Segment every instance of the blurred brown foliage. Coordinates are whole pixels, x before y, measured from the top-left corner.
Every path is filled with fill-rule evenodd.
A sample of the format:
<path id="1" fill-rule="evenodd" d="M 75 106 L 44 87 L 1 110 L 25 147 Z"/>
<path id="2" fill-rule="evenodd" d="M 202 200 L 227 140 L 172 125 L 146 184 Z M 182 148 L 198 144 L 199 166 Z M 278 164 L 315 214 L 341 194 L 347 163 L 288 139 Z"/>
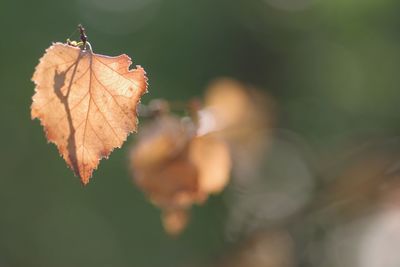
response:
<path id="1" fill-rule="evenodd" d="M 198 101 L 192 101 L 187 107 L 190 117 L 181 118 L 171 113 L 168 103 L 162 100 L 156 100 L 149 104 L 147 114 L 153 118 L 141 128 L 137 142 L 131 151 L 131 165 L 135 182 L 147 195 L 152 202 L 163 210 L 162 215 L 164 227 L 169 234 L 178 234 L 184 227 L 188 220 L 188 210 L 192 204 L 203 204 L 209 195 L 221 192 L 228 183 L 231 173 L 233 158 L 240 151 L 240 155 L 254 156 L 261 139 L 260 134 L 269 129 L 272 123 L 266 115 L 267 99 L 260 91 L 248 88 L 236 81 L 229 79 L 223 79 L 213 82 L 206 92 L 204 104 Z"/>
<path id="2" fill-rule="evenodd" d="M 145 193 L 152 203 L 161 209 L 162 223 L 166 232 L 174 236 L 179 235 L 188 225 L 191 205 L 203 205 L 210 194 L 218 194 L 231 182 L 226 205 L 228 216 L 225 228 L 232 245 L 212 266 L 263 267 L 321 266 L 326 259 L 334 267 L 338 241 L 347 236 L 350 245 L 360 241 L 360 233 L 380 241 L 380 236 L 391 230 L 397 215 L 391 211 L 400 204 L 400 166 L 397 161 L 400 149 L 384 142 L 374 142 L 370 139 L 363 140 L 367 146 L 360 145 L 361 139 L 348 148 L 342 147 L 329 150 L 326 157 L 314 157 L 315 151 L 308 150 L 308 145 L 296 133 L 275 128 L 277 113 L 277 105 L 273 98 L 266 93 L 229 78 L 222 78 L 211 83 L 207 89 L 204 98 L 191 101 L 187 104 L 169 102 L 165 100 L 155 100 L 142 107 L 141 114 L 148 118 L 141 128 L 136 144 L 132 147 L 130 160 L 132 173 L 135 182 Z M 367 251 L 377 247 L 365 241 L 362 246 L 358 246 L 365 262 L 372 256 L 374 261 L 381 262 Z M 347 267 L 354 261 L 354 255 L 347 255 L 345 248 L 340 254 Z M 369 228 L 364 225 L 374 217 L 384 228 L 380 232 L 374 224 Z M 381 214 L 382 211 L 389 211 L 389 215 Z"/>

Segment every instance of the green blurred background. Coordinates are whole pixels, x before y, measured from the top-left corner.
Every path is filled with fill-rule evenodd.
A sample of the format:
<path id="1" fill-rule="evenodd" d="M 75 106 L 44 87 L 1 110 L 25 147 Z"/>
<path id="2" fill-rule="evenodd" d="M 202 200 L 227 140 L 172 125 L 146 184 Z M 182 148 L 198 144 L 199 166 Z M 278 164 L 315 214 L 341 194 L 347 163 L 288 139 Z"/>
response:
<path id="1" fill-rule="evenodd" d="M 400 2 L 395 0 L 212 0 L 193 1 L 173 0 L 40 0 L 34 1 L 0 0 L 1 47 L 0 52 L 1 139 L 0 160 L 0 266 L 86 266 L 161 266 L 207 266 L 220 256 L 230 244 L 226 235 L 227 210 L 223 195 L 212 197 L 204 207 L 195 207 L 189 228 L 179 238 L 170 238 L 163 232 L 158 211 L 133 184 L 127 166 L 127 148 L 136 138 L 132 135 L 122 149 L 115 150 L 108 160 L 103 160 L 88 187 L 83 187 L 58 154 L 54 145 L 47 144 L 39 121 L 30 121 L 30 108 L 34 87 L 30 79 L 40 57 L 52 42 L 66 40 L 79 22 L 84 25 L 95 52 L 108 55 L 129 54 L 135 63 L 142 65 L 148 73 L 150 93 L 144 96 L 143 103 L 155 98 L 185 101 L 195 96 L 201 96 L 209 81 L 222 76 L 229 76 L 266 90 L 275 98 L 279 108 L 278 127 L 290 130 L 302 138 L 317 156 L 350 136 L 385 134 L 395 135 L 400 132 L 399 91 L 400 48 Z"/>

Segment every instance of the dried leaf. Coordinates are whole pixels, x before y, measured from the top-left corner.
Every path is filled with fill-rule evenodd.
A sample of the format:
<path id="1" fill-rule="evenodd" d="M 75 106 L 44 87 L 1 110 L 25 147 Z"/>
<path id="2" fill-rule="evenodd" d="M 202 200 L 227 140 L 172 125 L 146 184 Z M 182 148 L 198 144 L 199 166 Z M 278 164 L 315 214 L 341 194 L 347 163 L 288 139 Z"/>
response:
<path id="1" fill-rule="evenodd" d="M 131 157 L 132 170 L 135 183 L 142 189 L 154 204 L 162 209 L 163 213 L 162 217 L 164 228 L 168 234 L 177 235 L 185 228 L 188 220 L 186 212 L 194 204 L 203 204 L 210 193 L 218 193 L 225 187 L 229 179 L 231 166 L 231 160 L 228 147 L 224 140 L 215 135 L 195 136 L 194 130 L 188 127 L 177 118 L 170 115 L 162 115 L 143 127 L 135 146 L 132 150 Z"/>
<path id="2" fill-rule="evenodd" d="M 257 133 L 266 131 L 270 129 L 274 122 L 275 103 L 266 93 L 252 88 L 248 88 L 235 80 L 227 78 L 223 78 L 215 81 L 207 88 L 205 99 L 205 109 L 209 111 L 214 117 L 215 131 L 221 131 L 224 137 L 233 142 L 244 142 L 255 138 L 248 138 Z"/>
<path id="3" fill-rule="evenodd" d="M 191 135 L 182 125 L 178 119 L 172 116 L 162 116 L 144 127 L 138 138 L 138 141 L 131 154 L 132 171 L 133 171 L 136 184 L 145 192 L 154 204 L 164 209 L 179 208 L 189 207 L 195 202 L 201 201 L 205 199 L 198 194 L 199 189 L 198 180 L 198 171 L 193 163 L 188 159 L 187 148 Z"/>
<path id="4" fill-rule="evenodd" d="M 131 132 L 136 131 L 137 125 L 136 107 L 141 97 L 147 90 L 147 80 L 144 69 L 139 66 L 135 69 L 129 70 L 132 60 L 126 55 L 112 57 L 96 54 L 90 50 L 86 50 L 60 43 L 55 43 L 47 49 L 36 69 L 32 79 L 36 85 L 31 112 L 32 119 L 38 118 L 45 130 L 48 141 L 56 144 L 59 151 L 68 165 L 81 180 L 84 185 L 88 183 L 93 171 L 98 165 L 101 158 L 108 157 L 114 148 L 121 146 Z"/>
<path id="5" fill-rule="evenodd" d="M 191 138 L 191 134 L 183 127 L 178 118 L 171 116 L 159 116 L 151 123 L 146 124 L 141 130 L 138 136 L 138 140 L 137 144 L 132 152 L 132 163 L 135 171 L 140 171 L 145 170 L 151 171 L 158 168 L 168 161 L 178 156 L 187 145 L 188 140 Z"/>
<path id="6" fill-rule="evenodd" d="M 184 157 L 181 157 L 169 162 L 160 168 L 153 171 L 143 172 L 143 176 L 136 176 L 139 180 L 138 184 L 140 185 L 143 190 L 147 192 L 153 203 L 162 208 L 188 207 L 197 200 L 198 184 L 198 175 L 196 167 Z"/>
<path id="7" fill-rule="evenodd" d="M 197 167 L 199 179 L 199 190 L 207 194 L 220 192 L 224 189 L 229 180 L 231 167 L 231 158 L 228 145 L 220 138 L 212 134 L 208 134 L 208 135 L 196 137 L 190 142 L 189 149 L 189 157 L 191 162 Z"/>
<path id="8" fill-rule="evenodd" d="M 238 174 L 239 179 L 244 180 L 260 166 L 263 155 L 270 144 L 275 119 L 276 105 L 274 99 L 265 92 L 251 87 L 246 86 L 236 80 L 227 78 L 223 78 L 215 81 L 207 88 L 205 98 L 205 107 L 199 111 L 199 134 L 205 134 L 209 132 L 218 135 L 228 143 L 234 164 L 234 171 Z"/>

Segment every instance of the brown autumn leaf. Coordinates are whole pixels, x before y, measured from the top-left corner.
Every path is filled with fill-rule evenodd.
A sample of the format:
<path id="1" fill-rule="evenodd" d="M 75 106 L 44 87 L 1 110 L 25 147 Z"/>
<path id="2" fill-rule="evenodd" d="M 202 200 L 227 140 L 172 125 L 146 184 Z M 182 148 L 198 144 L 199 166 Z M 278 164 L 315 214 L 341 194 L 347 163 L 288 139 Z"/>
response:
<path id="1" fill-rule="evenodd" d="M 229 144 L 230 152 L 234 164 L 235 177 L 241 180 L 247 180 L 262 164 L 263 155 L 271 143 L 277 108 L 276 102 L 266 91 L 251 87 L 233 79 L 229 78 L 220 78 L 211 83 L 207 89 L 204 99 L 204 108 L 199 111 L 199 134 L 206 134 L 209 132 L 218 135 Z"/>
<path id="2" fill-rule="evenodd" d="M 145 125 L 138 137 L 138 141 L 131 153 L 131 161 L 135 182 L 147 195 L 153 203 L 163 209 L 182 208 L 190 207 L 194 202 L 199 203 L 205 198 L 199 193 L 198 172 L 195 165 L 188 159 L 188 147 L 189 141 L 192 136 L 191 131 L 184 127 L 178 118 L 168 115 L 157 117 L 152 123 Z"/>
<path id="3" fill-rule="evenodd" d="M 229 181 L 231 168 L 231 157 L 229 148 L 226 142 L 218 136 L 214 134 L 209 134 L 202 136 L 198 136 L 192 139 L 189 145 L 189 160 L 197 167 L 199 183 L 199 191 L 209 194 L 218 193 L 223 190 Z"/>
<path id="4" fill-rule="evenodd" d="M 194 204 L 203 204 L 209 195 L 222 191 L 229 180 L 231 165 L 231 161 L 228 144 L 217 135 L 209 134 L 202 136 L 196 136 L 195 131 L 191 128 L 192 124 L 187 125 L 173 115 L 164 114 L 157 117 L 151 122 L 144 126 L 138 137 L 137 142 L 131 152 L 131 168 L 135 182 L 145 193 L 152 203 L 162 209 L 162 221 L 165 231 L 171 235 L 177 235 L 185 228 L 189 220 L 188 215 L 190 207 Z"/>
<path id="5" fill-rule="evenodd" d="M 134 167 L 134 171 L 152 171 L 162 166 L 165 162 L 175 158 L 184 150 L 192 134 L 191 131 L 183 126 L 178 118 L 170 115 L 162 115 L 157 117 L 150 123 L 148 123 L 142 127 L 138 135 L 138 140 L 137 144 L 132 152 L 132 164 Z"/>
<path id="6" fill-rule="evenodd" d="M 221 78 L 211 83 L 206 91 L 205 100 L 205 109 L 214 116 L 215 131 L 220 131 L 224 138 L 234 143 L 238 142 L 243 143 L 253 140 L 256 135 L 269 130 L 274 123 L 275 104 L 272 98 L 264 92 L 244 85 L 236 80 L 228 78 Z"/>
<path id="7" fill-rule="evenodd" d="M 68 165 L 81 180 L 84 185 L 88 183 L 94 169 L 96 169 L 101 159 L 109 156 L 113 149 L 121 146 L 131 132 L 136 131 L 137 125 L 136 107 L 142 95 L 147 92 L 147 79 L 144 69 L 138 65 L 136 69 L 129 70 L 131 59 L 125 54 L 116 57 L 112 57 L 96 54 L 89 49 L 82 49 L 62 43 L 55 43 L 46 50 L 35 70 L 32 80 L 36 86 L 31 109 L 31 115 L 32 119 L 38 118 L 44 128 L 48 141 L 54 143 Z"/>

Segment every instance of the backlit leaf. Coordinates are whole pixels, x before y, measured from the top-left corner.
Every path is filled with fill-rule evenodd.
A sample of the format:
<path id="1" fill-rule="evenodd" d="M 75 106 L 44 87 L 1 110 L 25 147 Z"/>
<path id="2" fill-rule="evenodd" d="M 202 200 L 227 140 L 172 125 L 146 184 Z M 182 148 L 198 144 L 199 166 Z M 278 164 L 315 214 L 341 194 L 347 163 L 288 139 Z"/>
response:
<path id="1" fill-rule="evenodd" d="M 32 79 L 36 86 L 31 109 L 32 119 L 38 118 L 44 128 L 48 141 L 56 144 L 58 150 L 74 173 L 81 178 L 83 185 L 88 183 L 93 171 L 98 165 L 101 158 L 108 157 L 114 148 L 121 146 L 131 132 L 136 131 L 137 125 L 136 107 L 141 97 L 147 90 L 147 80 L 144 69 L 139 66 L 135 69 L 128 70 L 132 62 L 127 55 L 112 57 L 96 54 L 89 49 L 84 49 L 60 43 L 55 43 L 47 49 L 36 69 Z"/>

